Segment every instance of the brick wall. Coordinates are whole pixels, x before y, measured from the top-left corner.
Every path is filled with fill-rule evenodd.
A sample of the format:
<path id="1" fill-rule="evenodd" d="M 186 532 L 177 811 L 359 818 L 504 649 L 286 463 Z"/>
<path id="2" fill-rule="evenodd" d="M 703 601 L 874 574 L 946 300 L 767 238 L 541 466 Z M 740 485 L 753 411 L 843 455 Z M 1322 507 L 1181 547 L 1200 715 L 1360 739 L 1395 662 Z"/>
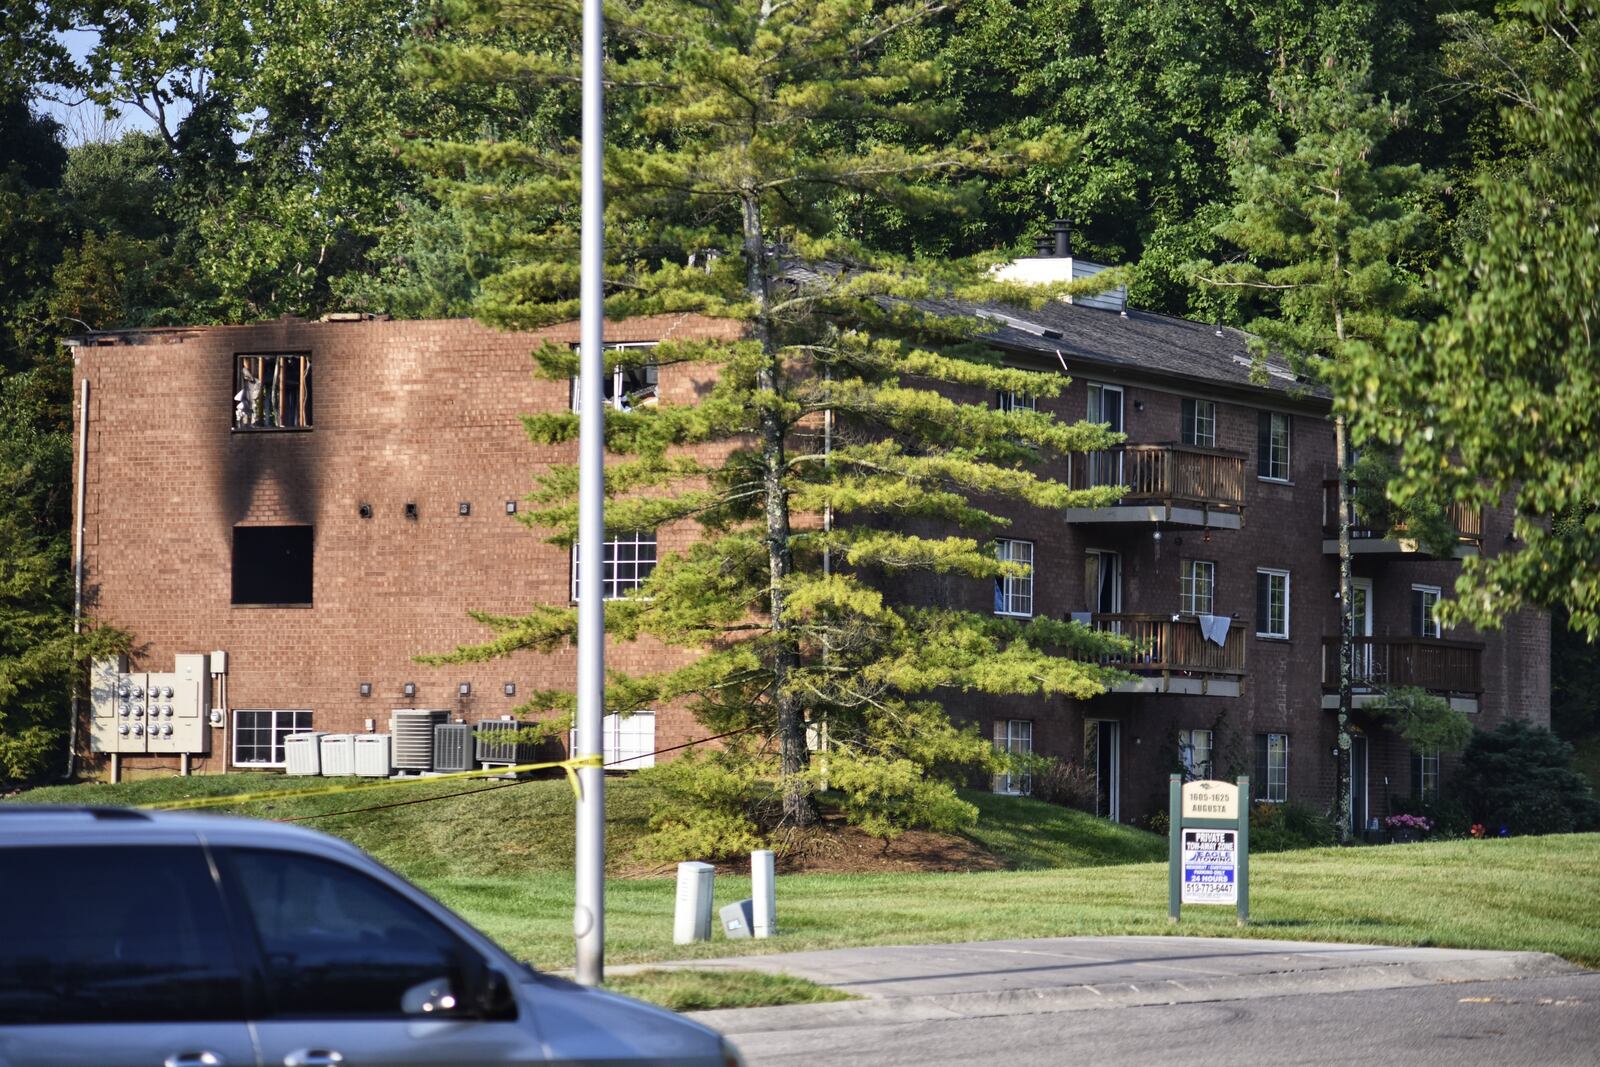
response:
<path id="1" fill-rule="evenodd" d="M 78 348 L 77 374 L 92 383 L 86 517 L 90 611 L 136 638 L 135 670 L 169 670 L 175 652 L 229 651 L 227 703 L 231 709 L 311 709 L 317 730 L 361 732 L 370 718 L 381 732 L 393 707 L 440 707 L 469 720 L 499 717 L 534 689 L 571 687 L 574 655 L 524 653 L 469 667 L 424 667 L 410 658 L 486 638 L 467 612 L 513 613 L 570 599 L 570 558 L 504 511 L 529 491 L 537 470 L 577 460 L 575 447 L 531 445 L 519 416 L 568 406 L 569 384 L 535 379 L 529 354 L 539 341 L 575 342 L 576 323 L 527 334 L 499 333 L 467 321 L 318 323 L 285 322 L 128 335 L 128 343 Z M 1239 697 L 1110 694 L 1088 701 L 945 695 L 951 710 L 991 735 L 996 719 L 1030 718 L 1036 751 L 1082 759 L 1085 718 L 1121 725 L 1122 817 L 1135 819 L 1163 800 L 1179 728 L 1215 729 L 1220 758 L 1251 774 L 1255 733 L 1290 734 L 1290 795 L 1321 808 L 1333 791 L 1335 713 L 1322 708 L 1322 639 L 1338 633 L 1337 558 L 1322 551 L 1322 485 L 1333 472 L 1333 430 L 1315 401 L 1197 386 L 1193 393 L 1075 364 L 1070 388 L 1038 406 L 1070 421 L 1086 416 L 1090 381 L 1124 385 L 1126 434 L 1131 442 L 1176 442 L 1185 394 L 1217 402 L 1217 446 L 1244 456 L 1246 500 L 1242 530 L 1210 530 L 1143 524 L 1069 524 L 1054 514 L 1008 508 L 1015 521 L 1001 535 L 1035 542 L 1035 613 L 1058 617 L 1086 609 L 1084 551 L 1097 548 L 1122 555 L 1124 612 L 1176 612 L 1180 563 L 1189 558 L 1216 562 L 1216 610 L 1245 627 L 1246 670 Z M 315 588 L 311 607 L 231 606 L 231 537 L 236 524 L 302 523 L 314 526 Z M 1525 612 L 1494 635 L 1449 635 L 1485 641 L 1482 725 L 1512 716 L 1548 723 L 1548 619 Z M 314 428 L 306 433 L 232 432 L 235 354 L 308 351 L 312 364 Z M 1408 633 L 1410 584 L 1452 585 L 1459 564 L 1364 555 L 1354 573 L 1373 582 L 1375 633 Z M 1292 413 L 1291 477 L 1287 485 L 1256 478 L 1257 403 Z M 991 611 L 991 584 L 956 576 L 896 575 L 897 596 Z M 1256 567 L 1290 570 L 1290 639 L 1255 637 Z M 617 342 L 737 334 L 735 323 L 684 316 L 608 325 Z M 1409 780 L 1409 752 L 1380 726 L 1357 716 L 1367 735 L 1373 782 Z M 627 672 L 661 669 L 684 655 L 642 642 L 610 647 L 607 664 Z M 689 403 L 705 383 L 705 369 L 668 369 L 660 377 L 664 399 Z M 699 734 L 688 715 L 665 709 L 657 718 L 657 745 L 677 745 Z M 1486 550 L 1503 544 L 1508 518 L 1499 512 L 1486 523 Z M 687 527 L 659 533 L 663 554 L 695 536 Z M 198 769 L 222 771 L 225 736 L 216 730 L 214 752 Z M 171 769 L 172 759 L 149 758 L 130 764 Z"/>
<path id="2" fill-rule="evenodd" d="M 170 670 L 175 652 L 228 651 L 227 703 L 233 709 L 311 709 L 316 730 L 362 732 L 370 718 L 384 732 L 392 707 L 439 707 L 470 721 L 502 716 L 535 689 L 571 688 L 576 655 L 520 653 L 483 664 L 430 668 L 411 659 L 487 638 L 468 611 L 515 614 L 539 603 L 566 603 L 570 595 L 570 556 L 506 513 L 506 502 L 524 498 L 541 466 L 576 461 L 576 446 L 534 446 L 521 429 L 520 415 L 569 405 L 569 383 L 535 378 L 530 353 L 539 341 L 575 342 L 576 324 L 523 335 L 494 332 L 470 321 L 323 323 L 285 322 L 130 336 L 131 343 L 77 348 L 77 375 L 91 384 L 90 441 L 85 517 L 89 609 L 100 621 L 130 630 L 134 638 L 133 670 Z M 231 605 L 232 529 L 238 524 L 310 523 L 314 528 L 314 597 L 309 608 Z M 234 358 L 239 353 L 307 352 L 311 355 L 314 428 L 308 432 L 233 432 Z M 734 322 L 674 317 L 611 325 L 610 341 L 736 335 Z M 608 665 L 630 671 L 682 661 L 647 642 L 611 647 Z M 660 714 L 657 744 L 674 745 L 697 735 L 687 715 Z M 697 377 L 688 371 L 663 375 L 662 390 L 669 401 L 692 401 Z M 199 771 L 223 770 L 224 737 L 219 729 Z M 660 550 L 681 546 L 692 532 L 663 530 Z M 173 758 L 129 758 L 129 767 L 174 765 Z M 401 695 L 407 681 L 418 687 L 414 698 Z"/>

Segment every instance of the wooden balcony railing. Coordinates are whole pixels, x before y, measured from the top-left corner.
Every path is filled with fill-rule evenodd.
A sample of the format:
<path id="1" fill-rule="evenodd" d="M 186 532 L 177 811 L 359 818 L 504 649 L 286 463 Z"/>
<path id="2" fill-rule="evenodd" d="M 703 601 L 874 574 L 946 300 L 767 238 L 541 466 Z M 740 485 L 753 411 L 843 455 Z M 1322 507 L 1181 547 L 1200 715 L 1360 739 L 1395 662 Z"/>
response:
<path id="1" fill-rule="evenodd" d="M 1135 673 L 1185 672 L 1238 675 L 1245 674 L 1246 633 L 1250 624 L 1237 619 L 1232 620 L 1223 644 L 1219 646 L 1204 637 L 1198 620 L 1192 616 L 1180 616 L 1177 621 L 1167 614 L 1097 613 L 1089 616 L 1092 629 L 1118 633 L 1133 640 L 1139 650 L 1130 655 L 1102 657 L 1099 662 Z"/>
<path id="2" fill-rule="evenodd" d="M 1452 503 L 1447 506 L 1447 516 L 1455 531 L 1459 544 L 1481 548 L 1483 536 L 1483 514 L 1481 510 L 1464 504 Z M 1351 521 L 1351 539 L 1365 539 L 1400 538 L 1407 535 L 1405 523 L 1390 523 L 1381 519 L 1369 521 L 1356 514 Z M 1323 525 L 1325 537 L 1333 538 L 1339 535 L 1338 480 L 1328 480 L 1324 482 Z"/>
<path id="3" fill-rule="evenodd" d="M 1483 691 L 1481 668 L 1483 645 L 1474 643 L 1424 637 L 1355 637 L 1352 650 L 1352 682 L 1357 689 L 1393 686 L 1412 686 L 1443 693 L 1463 693 L 1478 694 Z M 1338 690 L 1339 637 L 1323 639 L 1323 688 L 1328 691 Z"/>
<path id="4" fill-rule="evenodd" d="M 1245 500 L 1245 458 L 1244 454 L 1186 445 L 1162 444 L 1125 444 L 1111 449 L 1071 456 L 1068 483 L 1076 489 L 1124 485 L 1130 490 L 1118 501 L 1124 504 L 1153 503 L 1234 511 L 1242 510 Z"/>

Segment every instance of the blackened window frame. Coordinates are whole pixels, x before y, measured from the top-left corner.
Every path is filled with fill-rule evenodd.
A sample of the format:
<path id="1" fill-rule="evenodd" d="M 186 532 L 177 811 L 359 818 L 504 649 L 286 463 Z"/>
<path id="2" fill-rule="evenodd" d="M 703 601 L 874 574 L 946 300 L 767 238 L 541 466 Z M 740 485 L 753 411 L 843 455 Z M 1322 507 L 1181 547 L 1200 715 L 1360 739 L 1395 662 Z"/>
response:
<path id="1" fill-rule="evenodd" d="M 315 525 L 299 523 L 266 524 L 251 523 L 234 525 L 230 545 L 230 607 L 237 608 L 285 607 L 294 608 L 309 608 L 314 606 L 315 588 Z M 240 531 L 249 531 L 252 538 L 260 531 L 284 531 L 288 530 L 305 531 L 305 556 L 304 599 L 281 598 L 277 599 L 241 599 L 241 575 L 239 562 L 241 552 Z M 282 590 L 286 583 L 280 579 L 268 582 L 263 579 L 263 583 Z M 264 546 L 247 546 L 246 550 L 262 551 Z"/>
<path id="2" fill-rule="evenodd" d="M 233 354 L 233 388 L 230 396 L 231 432 L 242 434 L 279 434 L 308 433 L 313 432 L 315 404 L 311 374 L 311 352 L 307 350 L 291 351 L 237 352 Z M 300 360 L 300 379 L 304 400 L 299 411 L 301 421 L 299 425 L 282 426 L 241 424 L 238 415 L 239 406 L 244 402 L 238 398 L 244 390 L 246 360 L 281 360 L 290 358 Z M 282 373 L 281 364 L 278 373 Z"/>

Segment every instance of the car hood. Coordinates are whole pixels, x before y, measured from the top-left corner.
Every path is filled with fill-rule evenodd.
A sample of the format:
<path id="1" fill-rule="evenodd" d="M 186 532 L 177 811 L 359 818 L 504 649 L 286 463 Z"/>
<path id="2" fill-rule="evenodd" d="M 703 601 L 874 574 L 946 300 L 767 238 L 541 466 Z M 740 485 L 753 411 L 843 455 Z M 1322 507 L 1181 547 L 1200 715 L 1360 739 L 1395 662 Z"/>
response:
<path id="1" fill-rule="evenodd" d="M 567 980 L 535 972 L 527 974 L 520 986 L 525 1001 L 536 1013 L 541 1037 L 554 1060 L 643 1057 L 657 1063 L 723 1063 L 721 1038 L 716 1031 L 665 1009 L 614 993 L 583 986 Z"/>

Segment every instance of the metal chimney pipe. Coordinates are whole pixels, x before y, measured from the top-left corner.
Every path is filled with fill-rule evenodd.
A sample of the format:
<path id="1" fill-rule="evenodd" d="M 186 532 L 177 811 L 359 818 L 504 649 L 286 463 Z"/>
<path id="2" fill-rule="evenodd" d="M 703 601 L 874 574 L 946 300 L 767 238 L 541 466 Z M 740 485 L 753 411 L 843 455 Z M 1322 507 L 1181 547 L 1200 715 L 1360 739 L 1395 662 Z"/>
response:
<path id="1" fill-rule="evenodd" d="M 1052 255 L 1054 244 L 1052 237 L 1048 234 L 1042 234 L 1035 240 L 1035 251 L 1037 256 L 1042 257 L 1048 257 Z"/>
<path id="2" fill-rule="evenodd" d="M 1053 236 L 1053 253 L 1055 257 L 1066 258 L 1071 256 L 1070 231 L 1068 221 L 1058 219 L 1051 223 L 1051 232 Z"/>

